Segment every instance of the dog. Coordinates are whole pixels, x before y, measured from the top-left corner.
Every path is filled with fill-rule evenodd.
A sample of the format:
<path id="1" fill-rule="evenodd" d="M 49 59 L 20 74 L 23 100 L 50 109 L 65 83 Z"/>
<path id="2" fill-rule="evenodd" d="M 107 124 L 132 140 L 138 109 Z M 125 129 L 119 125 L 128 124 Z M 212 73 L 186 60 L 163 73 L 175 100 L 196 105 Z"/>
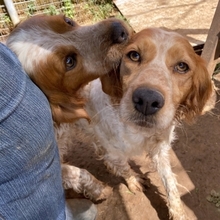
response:
<path id="1" fill-rule="evenodd" d="M 93 143 L 98 156 L 102 159 L 110 172 L 116 175 L 124 178 L 130 191 L 134 192 L 143 190 L 143 178 L 139 175 L 134 175 L 128 163 L 129 157 L 145 152 L 150 156 L 158 172 L 166 190 L 170 215 L 174 220 L 182 220 L 187 219 L 180 197 L 177 187 L 177 182 L 174 174 L 172 171 L 169 158 L 169 151 L 175 136 L 174 130 L 176 125 L 180 124 L 185 121 L 190 124 L 194 122 L 198 116 L 204 114 L 203 108 L 213 92 L 213 86 L 204 61 L 194 51 L 192 47 L 187 40 L 177 33 L 155 28 L 149 28 L 134 34 L 125 49 L 120 66 L 120 74 L 106 74 L 102 80 L 98 79 L 91 82 L 82 91 L 87 98 L 86 109 L 91 119 L 90 124 L 83 118 L 73 124 L 64 124 L 56 131 L 60 148 L 66 149 L 71 148 L 75 141 L 81 141 L 89 143 Z M 97 192 L 105 191 L 107 189 L 100 183 L 101 188 L 94 188 L 97 183 L 94 184 L 92 175 L 80 170 L 76 171 L 73 167 L 66 172 L 64 179 L 67 188 L 81 188 L 85 180 L 91 188 L 90 194 L 91 198 Z M 74 175 L 79 178 L 73 178 Z"/>
<path id="2" fill-rule="evenodd" d="M 80 118 L 84 118 L 89 121 L 89 117 L 85 109 L 86 98 L 81 92 L 87 83 L 101 76 L 104 85 L 105 77 L 102 77 L 106 74 L 114 75 L 119 65 L 122 56 L 122 52 L 129 39 L 132 32 L 131 28 L 124 22 L 118 19 L 112 18 L 104 20 L 93 25 L 81 26 L 69 18 L 63 15 L 48 16 L 44 15 L 39 15 L 30 18 L 19 24 L 12 32 L 7 39 L 6 44 L 17 56 L 26 72 L 32 80 L 43 92 L 46 96 L 49 102 L 54 122 L 55 132 L 63 124 L 68 123 L 72 123 Z M 106 194 L 99 192 L 95 192 L 93 198 L 104 198 Z M 87 180 L 85 183 L 78 191 L 87 193 Z M 65 180 L 65 172 L 71 166 L 63 164 L 63 177 Z M 61 162 L 63 157 L 63 150 L 61 146 L 60 154 Z M 102 185 L 95 188 L 102 188 L 103 184 Z M 96 184 L 100 185 L 98 179 Z M 97 181 L 94 177 L 93 182 Z M 109 189 L 110 188 L 106 188 L 106 193 Z M 64 186 L 66 185 L 64 180 Z"/>

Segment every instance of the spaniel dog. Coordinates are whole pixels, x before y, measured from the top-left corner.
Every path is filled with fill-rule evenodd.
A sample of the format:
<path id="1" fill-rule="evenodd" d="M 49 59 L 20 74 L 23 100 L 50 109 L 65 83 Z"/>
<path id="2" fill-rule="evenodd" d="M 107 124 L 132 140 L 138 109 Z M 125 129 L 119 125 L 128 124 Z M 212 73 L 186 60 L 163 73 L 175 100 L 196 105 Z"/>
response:
<path id="1" fill-rule="evenodd" d="M 175 220 L 187 220 L 177 187 L 177 182 L 174 174 L 172 171 L 169 158 L 169 151 L 175 136 L 174 132 L 175 126 L 183 121 L 191 123 L 195 120 L 197 116 L 203 114 L 203 110 L 206 103 L 213 91 L 212 83 L 204 62 L 201 57 L 196 54 L 187 40 L 178 34 L 173 32 L 169 32 L 159 29 L 149 28 L 133 35 L 127 47 L 126 46 L 120 67 L 120 74 L 109 73 L 98 79 L 93 81 L 85 87 L 82 93 L 87 98 L 86 109 L 91 119 L 90 123 L 84 119 L 81 119 L 75 123 L 63 124 L 56 131 L 58 139 L 58 144 L 60 148 L 65 149 L 71 148 L 74 141 L 81 141 L 93 144 L 98 154 L 103 160 L 109 171 L 116 175 L 124 178 L 128 186 L 131 191 L 142 190 L 142 183 L 143 179 L 139 175 L 134 175 L 128 163 L 129 157 L 145 152 L 151 157 L 166 189 L 170 214 Z M 77 169 L 72 166 L 72 170 L 68 169 L 63 177 L 66 188 L 73 188 L 77 191 L 87 184 L 87 192 L 89 196 L 94 198 L 96 194 L 106 190 L 106 186 L 97 183 L 97 179 L 84 170 Z"/>
<path id="2" fill-rule="evenodd" d="M 65 123 L 71 123 L 80 118 L 84 118 L 88 121 L 90 120 L 84 106 L 87 98 L 82 92 L 85 85 L 91 81 L 106 74 L 114 75 L 114 72 L 118 69 L 122 55 L 123 49 L 128 42 L 132 30 L 123 21 L 116 19 L 108 19 L 89 26 L 81 26 L 69 18 L 62 15 L 51 16 L 39 15 L 28 19 L 17 26 L 9 36 L 6 43 L 9 48 L 17 55 L 24 69 L 33 81 L 44 93 L 48 99 L 51 109 L 55 127 L 59 131 L 61 126 L 65 126 Z M 86 192 L 94 191 L 93 196 L 96 199 L 105 197 L 104 191 L 95 190 L 95 188 L 103 188 L 103 184 L 98 181 L 95 187 L 90 186 L 86 177 L 90 175 L 84 170 L 85 175 L 79 173 L 79 169 L 75 168 L 76 171 L 73 177 L 76 182 L 80 179 L 81 187 L 76 189 L 79 192 Z M 66 173 L 70 167 L 69 165 L 63 165 L 64 186 L 66 186 L 65 181 L 65 177 Z M 63 154 L 66 145 L 60 146 L 60 157 L 62 163 Z M 92 181 L 96 182 L 95 177 Z M 60 138 L 58 134 L 57 138 Z"/>

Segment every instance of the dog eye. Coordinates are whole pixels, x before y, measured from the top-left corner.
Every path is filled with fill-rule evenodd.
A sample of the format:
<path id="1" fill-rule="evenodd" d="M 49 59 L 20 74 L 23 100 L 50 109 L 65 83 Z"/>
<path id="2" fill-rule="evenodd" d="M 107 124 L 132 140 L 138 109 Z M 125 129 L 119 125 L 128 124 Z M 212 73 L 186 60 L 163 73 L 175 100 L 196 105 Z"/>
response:
<path id="1" fill-rule="evenodd" d="M 64 17 L 64 21 L 69 25 L 71 26 L 75 26 L 74 21 L 71 19 L 67 17 Z"/>
<path id="2" fill-rule="evenodd" d="M 174 67 L 174 71 L 182 74 L 187 73 L 189 70 L 189 66 L 184 62 L 181 62 L 177 63 Z"/>
<path id="3" fill-rule="evenodd" d="M 135 62 L 139 62 L 140 60 L 140 54 L 139 53 L 135 51 L 130 51 L 132 52 L 129 52 L 127 56 L 133 61 Z"/>
<path id="4" fill-rule="evenodd" d="M 67 71 L 68 71 L 74 68 L 75 67 L 77 62 L 76 63 L 76 59 L 74 55 L 70 55 L 72 56 L 67 56 L 65 60 L 65 64 Z"/>

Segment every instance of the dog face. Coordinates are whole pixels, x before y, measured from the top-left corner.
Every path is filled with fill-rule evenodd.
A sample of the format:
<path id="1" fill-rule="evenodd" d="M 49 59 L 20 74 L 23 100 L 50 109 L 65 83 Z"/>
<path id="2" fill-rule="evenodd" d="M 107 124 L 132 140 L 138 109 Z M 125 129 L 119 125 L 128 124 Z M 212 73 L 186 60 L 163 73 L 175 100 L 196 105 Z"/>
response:
<path id="1" fill-rule="evenodd" d="M 212 87 L 211 80 L 204 63 L 202 59 L 196 54 L 191 46 L 186 39 L 176 33 L 166 31 L 159 29 L 146 29 L 133 36 L 129 44 L 125 50 L 120 69 L 120 78 L 117 79 L 118 84 L 114 89 L 114 94 L 121 94 L 120 107 L 120 112 L 122 120 L 133 125 L 139 126 L 139 128 L 160 130 L 165 129 L 172 124 L 174 120 L 180 120 L 184 119 L 189 122 L 192 122 L 196 115 L 200 115 L 205 104 L 212 92 Z"/>
<path id="2" fill-rule="evenodd" d="M 88 117 L 86 113 L 83 109 L 84 103 L 83 97 L 80 96 L 80 89 L 90 81 L 106 74 L 110 74 L 115 71 L 119 65 L 123 49 L 128 40 L 130 32 L 126 25 L 122 21 L 115 19 L 108 19 L 90 26 L 80 26 L 75 22 L 61 14 L 56 16 L 36 16 L 28 19 L 16 27 L 16 28 L 10 35 L 7 41 L 7 45 L 11 50 L 15 52 L 21 62 L 24 69 L 35 83 L 46 95 L 50 103 L 54 120 L 57 122 L 70 122 L 81 117 Z"/>

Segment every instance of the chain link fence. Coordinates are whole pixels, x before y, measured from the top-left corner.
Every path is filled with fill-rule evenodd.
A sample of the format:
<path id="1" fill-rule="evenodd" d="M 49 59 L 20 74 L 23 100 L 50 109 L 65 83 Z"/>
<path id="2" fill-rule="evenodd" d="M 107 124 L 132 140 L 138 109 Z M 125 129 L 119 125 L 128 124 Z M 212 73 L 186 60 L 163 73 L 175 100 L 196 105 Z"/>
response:
<path id="1" fill-rule="evenodd" d="M 91 23 L 110 16 L 116 12 L 117 10 L 114 8 L 113 1 L 107 0 L 86 0 L 88 1 L 80 0 L 76 1 L 70 0 L 13 0 L 13 3 L 18 15 L 20 21 L 34 15 L 40 14 L 44 14 L 53 15 L 62 13 L 78 22 L 78 23 L 83 24 Z M 7 37 L 14 27 L 9 14 L 8 14 L 6 6 L 4 4 L 3 0 L 0 0 L 0 42 L 5 42 Z"/>

